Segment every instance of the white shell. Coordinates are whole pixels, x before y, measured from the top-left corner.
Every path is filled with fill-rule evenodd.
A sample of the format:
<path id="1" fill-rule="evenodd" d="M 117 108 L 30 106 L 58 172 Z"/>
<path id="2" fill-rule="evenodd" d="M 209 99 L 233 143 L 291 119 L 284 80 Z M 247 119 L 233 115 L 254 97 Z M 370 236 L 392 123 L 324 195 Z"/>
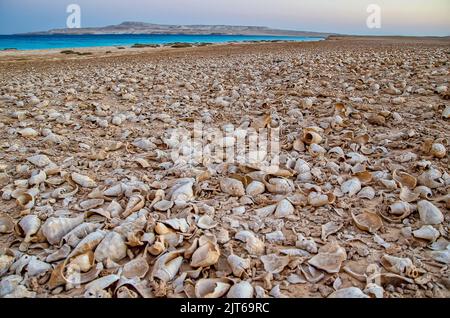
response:
<path id="1" fill-rule="evenodd" d="M 275 216 L 280 218 L 285 217 L 294 213 L 295 209 L 291 202 L 286 199 L 283 199 L 283 200 L 279 202 L 277 206 L 274 214 Z"/>
<path id="2" fill-rule="evenodd" d="M 74 172 L 71 175 L 72 180 L 77 184 L 83 187 L 89 188 L 93 188 L 97 186 L 94 180 L 93 181 L 90 177 Z"/>
<path id="3" fill-rule="evenodd" d="M 220 181 L 220 187 L 222 191 L 232 196 L 240 197 L 244 195 L 245 195 L 245 191 L 243 183 L 241 181 L 231 178 L 225 178 Z"/>
<path id="4" fill-rule="evenodd" d="M 419 202 L 417 206 L 421 221 L 426 225 L 436 225 L 441 223 L 444 221 L 444 217 L 441 211 L 434 205 L 431 202 L 423 200 Z"/>
<path id="5" fill-rule="evenodd" d="M 246 190 L 246 194 L 250 196 L 255 196 L 261 194 L 265 192 L 265 184 L 259 181 L 253 181 L 247 186 Z"/>
<path id="6" fill-rule="evenodd" d="M 419 229 L 415 231 L 413 231 L 413 236 L 417 238 L 424 239 L 432 242 L 438 239 L 441 233 L 430 225 L 426 225 L 424 226 L 423 226 Z"/>
<path id="7" fill-rule="evenodd" d="M 359 288 L 355 287 L 348 287 L 350 288 L 346 288 L 338 290 L 329 295 L 328 298 L 370 298 L 370 297 L 363 293 Z"/>
<path id="8" fill-rule="evenodd" d="M 94 254 L 97 261 L 100 262 L 109 258 L 111 260 L 115 262 L 119 261 L 125 257 L 126 257 L 127 245 L 126 247 L 125 242 L 121 235 L 113 231 L 112 232 L 108 232 L 104 238 L 97 247 Z"/>
<path id="9" fill-rule="evenodd" d="M 341 185 L 341 189 L 342 193 L 347 194 L 350 198 L 361 190 L 361 182 L 356 177 L 345 182 Z"/>
<path id="10" fill-rule="evenodd" d="M 242 281 L 238 283 L 233 285 L 230 289 L 227 295 L 227 298 L 253 298 L 254 290 L 253 286 L 248 282 L 246 281 Z"/>

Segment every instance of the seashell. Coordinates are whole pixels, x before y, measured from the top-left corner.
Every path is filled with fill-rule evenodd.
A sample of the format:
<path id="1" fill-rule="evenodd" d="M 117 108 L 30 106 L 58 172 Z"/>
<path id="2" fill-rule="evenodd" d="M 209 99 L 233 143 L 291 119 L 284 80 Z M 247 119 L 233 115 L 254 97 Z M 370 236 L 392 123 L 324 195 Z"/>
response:
<path id="1" fill-rule="evenodd" d="M 331 221 L 321 226 L 322 234 L 321 236 L 322 240 L 326 241 L 328 236 L 332 234 L 336 233 L 344 226 L 342 225 L 344 224 Z"/>
<path id="2" fill-rule="evenodd" d="M 38 155 L 34 155 L 27 158 L 26 160 L 32 164 L 40 168 L 42 168 L 51 164 L 52 162 L 46 155 L 42 155 L 40 154 Z"/>
<path id="3" fill-rule="evenodd" d="M 313 143 L 309 146 L 308 153 L 313 157 L 319 157 L 324 155 L 325 153 L 326 155 L 326 150 L 321 146 L 317 144 Z"/>
<path id="4" fill-rule="evenodd" d="M 77 193 L 79 189 L 77 185 L 72 191 L 70 191 L 71 189 L 67 187 L 61 187 L 56 189 L 52 192 L 51 197 L 59 199 L 63 199 L 72 197 Z"/>
<path id="5" fill-rule="evenodd" d="M 163 236 L 158 236 L 156 240 L 148 249 L 148 250 L 150 254 L 156 256 L 162 254 L 166 249 L 166 247 L 164 241 L 165 241 Z"/>
<path id="6" fill-rule="evenodd" d="M 95 258 L 99 263 L 106 259 L 109 259 L 115 262 L 119 261 L 127 256 L 127 247 L 124 240 L 121 235 L 117 233 L 112 231 L 113 232 L 108 232 L 101 242 L 99 244 L 95 250 L 94 254 Z"/>
<path id="7" fill-rule="evenodd" d="M 21 285 L 18 285 L 11 293 L 3 295 L 3 298 L 35 298 L 36 296 L 36 292 L 32 292 L 28 290 L 27 289 L 25 286 Z"/>
<path id="8" fill-rule="evenodd" d="M 374 233 L 378 230 L 383 226 L 382 220 L 381 219 L 377 214 L 369 212 L 364 212 L 356 216 L 352 213 L 351 214 L 356 226 L 360 229 L 364 231 L 366 231 L 370 233 Z"/>
<path id="9" fill-rule="evenodd" d="M 259 181 L 252 181 L 246 188 L 246 194 L 250 196 L 255 196 L 261 194 L 265 192 L 265 184 Z"/>
<path id="10" fill-rule="evenodd" d="M 217 263 L 219 259 L 220 255 L 220 250 L 216 243 L 208 242 L 202 245 L 194 252 L 192 256 L 190 265 L 193 267 L 205 267 L 213 265 Z"/>
<path id="11" fill-rule="evenodd" d="M 293 191 L 295 187 L 292 181 L 288 179 L 280 178 L 270 178 L 267 182 L 267 178 L 271 175 L 268 175 L 264 177 L 264 183 L 266 187 L 267 190 L 272 193 L 281 194 L 289 193 Z"/>
<path id="12" fill-rule="evenodd" d="M 165 200 L 161 200 L 153 205 L 153 207 L 155 210 L 164 212 L 169 210 L 170 209 L 174 206 L 174 202 L 172 201 Z"/>
<path id="13" fill-rule="evenodd" d="M 104 276 L 93 281 L 89 283 L 85 286 L 85 290 L 86 290 L 85 296 L 92 295 L 97 291 L 105 289 L 120 279 L 120 276 L 112 274 L 110 275 Z"/>
<path id="14" fill-rule="evenodd" d="M 413 278 L 417 278 L 419 274 L 416 267 L 413 265 L 412 261 L 408 258 L 401 258 L 385 254 L 381 259 L 380 262 L 383 267 L 387 270 L 393 273 L 398 274 L 404 274 L 408 277 Z"/>
<path id="15" fill-rule="evenodd" d="M 19 206 L 25 209 L 30 209 L 34 206 L 35 202 L 35 196 L 28 192 L 23 192 L 16 198 L 16 202 L 17 202 Z"/>
<path id="16" fill-rule="evenodd" d="M 150 268 L 147 261 L 146 261 L 144 257 L 137 257 L 124 265 L 122 275 L 128 278 L 132 278 L 136 277 L 140 278 L 144 278 Z"/>
<path id="17" fill-rule="evenodd" d="M 159 279 L 165 282 L 172 281 L 175 277 L 179 270 L 183 261 L 182 255 L 185 250 L 180 250 L 178 251 L 170 252 L 162 255 L 157 259 L 152 270 L 151 276 Z"/>
<path id="18" fill-rule="evenodd" d="M 80 203 L 79 206 L 80 207 L 82 211 L 87 211 L 85 210 L 93 209 L 97 207 L 102 205 L 104 202 L 104 200 L 102 199 L 87 199 L 89 200 L 85 200 Z"/>
<path id="19" fill-rule="evenodd" d="M 241 281 L 241 282 L 234 284 L 229 290 L 227 294 L 227 298 L 253 298 L 254 290 L 253 286 L 248 282 L 246 281 Z"/>
<path id="20" fill-rule="evenodd" d="M 435 157 L 440 159 L 445 157 L 448 154 L 444 145 L 439 143 L 433 143 L 430 150 L 430 154 Z"/>
<path id="21" fill-rule="evenodd" d="M 62 238 L 68 233 L 83 222 L 84 218 L 82 214 L 74 218 L 62 218 L 64 217 L 58 218 L 52 217 L 47 219 L 45 223 L 42 226 L 42 230 L 43 234 L 49 243 L 53 245 L 59 244 Z"/>
<path id="22" fill-rule="evenodd" d="M 397 170 L 396 169 L 393 173 L 393 179 L 399 183 L 402 187 L 406 187 L 412 189 L 413 189 L 416 187 L 417 183 L 417 179 L 411 175 L 410 175 L 405 172 Z"/>
<path id="23" fill-rule="evenodd" d="M 48 255 L 45 260 L 46 262 L 50 263 L 64 259 L 70 254 L 71 249 L 69 245 L 65 244 L 60 248 L 53 253 Z"/>
<path id="24" fill-rule="evenodd" d="M 357 172 L 353 175 L 363 184 L 366 184 L 372 181 L 373 176 L 371 172 L 367 171 L 359 171 L 361 172 Z"/>
<path id="25" fill-rule="evenodd" d="M 65 235 L 63 236 L 62 241 L 68 244 L 69 246 L 74 247 L 85 237 L 89 234 L 95 231 L 101 227 L 101 224 L 87 223 L 82 223 Z"/>
<path id="26" fill-rule="evenodd" d="M 368 186 L 363 188 L 358 192 L 357 196 L 358 198 L 362 198 L 366 199 L 371 200 L 375 197 L 375 191 L 372 187 Z"/>
<path id="27" fill-rule="evenodd" d="M 230 178 L 225 178 L 220 181 L 220 187 L 222 191 L 232 196 L 239 197 L 243 196 L 245 195 L 245 191 L 244 186 L 242 182 L 238 180 Z"/>
<path id="28" fill-rule="evenodd" d="M 322 140 L 322 138 L 318 133 L 317 131 L 321 131 L 321 129 L 317 127 L 311 127 L 309 128 L 303 129 L 302 136 L 301 140 L 306 144 L 308 145 L 315 144 L 320 144 Z"/>
<path id="29" fill-rule="evenodd" d="M 19 223 L 18 224 L 22 231 L 25 236 L 24 242 L 28 243 L 29 242 L 31 241 L 31 236 L 32 236 L 37 233 L 41 225 L 41 222 L 39 218 L 35 215 L 28 215 L 24 217 L 23 217 Z"/>
<path id="30" fill-rule="evenodd" d="M 421 221 L 426 225 L 436 225 L 441 223 L 444 221 L 444 217 L 441 211 L 434 205 L 430 202 L 425 200 L 419 201 L 417 206 Z"/>
<path id="31" fill-rule="evenodd" d="M 270 215 L 276 211 L 277 205 L 273 204 L 275 205 L 271 205 L 257 209 L 255 211 L 256 215 L 261 218 L 264 218 Z M 244 212 L 242 213 L 245 213 L 245 208 L 244 206 Z"/>
<path id="32" fill-rule="evenodd" d="M 323 246 L 319 249 L 319 253 L 308 261 L 309 264 L 317 268 L 325 271 L 328 273 L 336 273 L 340 271 L 341 264 L 347 258 L 347 254 L 344 248 L 343 248 L 336 243 L 330 243 Z"/>
<path id="33" fill-rule="evenodd" d="M 403 187 L 402 186 L 401 191 L 399 196 L 402 201 L 410 203 L 418 200 L 420 196 L 420 194 L 412 192 L 407 187 Z"/>
<path id="34" fill-rule="evenodd" d="M 32 256 L 27 266 L 27 272 L 30 277 L 38 276 L 45 273 L 51 269 L 51 265 L 45 262 L 39 260 L 34 256 Z"/>
<path id="35" fill-rule="evenodd" d="M 137 211 L 138 211 L 144 207 L 145 203 L 145 199 L 142 195 L 136 194 L 137 195 L 132 195 L 128 201 L 127 205 L 124 212 L 122 213 L 122 217 L 125 218 Z"/>
<path id="36" fill-rule="evenodd" d="M 231 268 L 234 276 L 239 277 L 241 277 L 244 272 L 248 269 L 250 268 L 250 260 L 248 259 L 244 259 L 236 255 L 232 254 L 228 256 L 227 261 Z"/>
<path id="37" fill-rule="evenodd" d="M 291 202 L 286 199 L 283 199 L 278 203 L 274 214 L 276 216 L 274 217 L 282 218 L 293 214 L 295 210 L 294 206 L 291 203 Z"/>
<path id="38" fill-rule="evenodd" d="M 419 229 L 415 231 L 413 231 L 413 236 L 420 239 L 424 239 L 433 242 L 435 241 L 439 238 L 440 234 L 441 233 L 430 225 L 426 225 L 424 226 L 423 226 Z"/>
<path id="39" fill-rule="evenodd" d="M 260 255 L 264 253 L 265 247 L 264 242 L 262 241 L 258 238 L 252 232 L 248 231 L 241 231 L 237 233 L 236 232 L 235 239 L 236 239 L 241 241 L 245 243 L 245 248 L 250 254 L 255 255 Z"/>
<path id="40" fill-rule="evenodd" d="M 438 170 L 433 168 L 430 168 L 419 176 L 417 179 L 419 184 L 425 186 L 426 186 L 431 189 L 434 189 L 443 186 L 443 182 L 441 178 L 442 177 L 442 173 Z"/>
<path id="41" fill-rule="evenodd" d="M 9 249 L 2 249 L 0 256 L 0 277 L 1 277 L 6 273 L 7 273 L 9 269 L 14 262 L 16 257 L 13 251 Z M 1 288 L 0 290 L 0 298 L 1 296 Z"/>
<path id="42" fill-rule="evenodd" d="M 412 209 L 411 205 L 409 203 L 401 201 L 398 201 L 393 204 L 389 206 L 389 210 L 391 214 L 403 216 L 408 215 L 411 213 Z"/>
<path id="43" fill-rule="evenodd" d="M 189 230 L 189 225 L 186 220 L 187 219 L 181 218 L 179 219 L 173 219 L 165 220 L 164 223 L 168 225 L 173 229 L 185 233 Z M 166 234 L 171 232 L 173 231 L 168 231 L 170 232 L 162 233 L 158 233 L 161 234 Z M 156 232 L 156 227 L 155 230 Z"/>
<path id="44" fill-rule="evenodd" d="M 309 204 L 313 206 L 314 207 L 319 207 L 330 204 L 334 203 L 335 199 L 335 197 L 332 193 L 324 194 L 314 192 L 310 192 L 307 199 Z"/>
<path id="45" fill-rule="evenodd" d="M 119 298 L 137 298 L 140 296 L 135 291 L 131 290 L 126 286 L 122 286 L 118 288 L 117 289 L 115 292 L 116 297 Z"/>
<path id="46" fill-rule="evenodd" d="M 197 226 L 202 229 L 211 229 L 217 226 L 218 224 L 219 223 L 215 221 L 208 215 L 203 215 L 202 218 L 201 216 L 197 222 Z"/>
<path id="47" fill-rule="evenodd" d="M 361 183 L 358 178 L 355 178 L 348 180 L 341 185 L 341 190 L 343 194 L 348 194 L 349 197 L 351 197 L 356 194 L 361 190 Z"/>
<path id="48" fill-rule="evenodd" d="M 113 186 L 112 186 L 104 191 L 103 192 L 104 195 L 107 196 L 117 197 L 121 195 L 125 192 L 126 187 L 123 183 L 119 183 Z"/>
<path id="49" fill-rule="evenodd" d="M 297 236 L 297 240 L 295 244 L 295 246 L 299 248 L 307 251 L 314 254 L 317 253 L 317 246 L 316 242 L 312 239 L 306 239 L 302 234 L 298 234 Z"/>
<path id="50" fill-rule="evenodd" d="M 397 189 L 397 184 L 395 180 L 392 180 L 380 179 L 380 181 L 383 185 L 383 186 L 389 190 L 393 190 Z"/>
<path id="51" fill-rule="evenodd" d="M 339 289 L 328 296 L 327 298 L 371 298 L 362 292 L 359 288 L 355 287 L 349 287 L 347 288 Z"/>
<path id="52" fill-rule="evenodd" d="M 25 128 L 18 131 L 18 132 L 21 136 L 26 137 L 35 137 L 39 135 L 39 133 L 35 130 L 32 128 Z"/>
<path id="53" fill-rule="evenodd" d="M 442 118 L 447 119 L 449 119 L 450 117 L 450 105 L 447 105 L 443 111 L 442 114 Z"/>
<path id="54" fill-rule="evenodd" d="M 14 228 L 14 221 L 9 215 L 5 214 L 1 214 L 0 217 L 0 233 L 9 233 L 13 232 Z"/>
<path id="55" fill-rule="evenodd" d="M 289 264 L 290 259 L 289 256 L 279 256 L 275 254 L 267 254 L 269 255 L 264 255 L 259 258 L 262 262 L 264 266 L 265 271 L 273 274 L 277 274 L 283 271 L 285 267 Z"/>
<path id="56" fill-rule="evenodd" d="M 122 207 L 117 201 L 113 200 L 108 206 L 106 209 L 106 211 L 108 211 L 110 213 L 111 217 L 116 218 L 120 217 L 120 216 L 123 212 L 124 211 Z"/>
<path id="57" fill-rule="evenodd" d="M 310 265 L 306 265 L 308 266 L 300 266 L 301 270 L 301 272 L 308 282 L 313 283 L 313 284 L 317 283 L 325 277 L 325 274 L 321 271 L 316 269 L 312 266 Z"/>
<path id="58" fill-rule="evenodd" d="M 419 196 L 420 197 L 426 199 L 431 199 L 431 198 L 433 194 L 431 189 L 425 186 L 419 186 L 414 189 L 414 193 L 418 194 Z"/>
<path id="59" fill-rule="evenodd" d="M 176 202 L 174 203 L 181 202 L 186 202 L 190 201 L 194 198 L 193 187 L 195 180 L 193 179 L 188 179 L 186 180 L 182 180 L 177 183 L 171 191 L 172 191 L 172 193 L 170 197 L 172 201 Z"/>
<path id="60" fill-rule="evenodd" d="M 42 183 L 47 179 L 47 175 L 46 175 L 45 171 L 42 170 L 38 173 L 30 177 L 28 181 L 29 185 L 38 185 Z"/>
<path id="61" fill-rule="evenodd" d="M 223 278 L 216 278 L 212 279 L 200 279 L 195 285 L 195 298 L 219 298 L 223 296 L 227 293 L 231 286 L 230 280 Z"/>
<path id="62" fill-rule="evenodd" d="M 71 178 L 73 181 L 74 182 L 82 187 L 90 188 L 94 188 L 97 186 L 94 180 L 93 181 L 90 177 L 73 172 L 71 175 Z"/>
<path id="63" fill-rule="evenodd" d="M 449 244 L 445 250 L 436 251 L 432 251 L 431 254 L 432 258 L 436 261 L 445 264 L 450 264 L 450 246 Z"/>
<path id="64" fill-rule="evenodd" d="M 95 260 L 94 254 L 91 250 L 87 252 L 79 255 L 71 259 L 68 266 L 68 272 L 75 270 L 81 272 L 87 272 L 91 269 L 94 264 Z"/>
<path id="65" fill-rule="evenodd" d="M 68 258 L 91 251 L 93 251 L 99 244 L 102 241 L 106 234 L 106 232 L 101 230 L 97 230 L 97 231 L 90 233 L 80 241 L 68 257 Z"/>

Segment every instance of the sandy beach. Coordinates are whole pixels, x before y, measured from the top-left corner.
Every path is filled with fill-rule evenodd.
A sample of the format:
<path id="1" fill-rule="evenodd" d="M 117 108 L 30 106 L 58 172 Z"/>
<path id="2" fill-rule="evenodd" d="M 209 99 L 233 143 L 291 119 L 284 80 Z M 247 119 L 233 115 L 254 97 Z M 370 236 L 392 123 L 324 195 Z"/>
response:
<path id="1" fill-rule="evenodd" d="M 333 37 L 321 42 L 237 43 L 184 48 L 124 48 L 108 47 L 72 49 L 88 55 L 61 54 L 62 50 L 0 51 L 0 297 L 223 297 L 227 296 L 276 297 L 346 297 L 399 298 L 450 297 L 449 189 L 450 105 L 449 96 L 450 38 L 378 37 Z M 206 154 L 201 146 L 234 143 L 239 133 L 253 134 L 249 128 L 275 130 L 280 137 L 279 168 L 267 171 L 268 157 L 257 163 L 225 162 L 215 154 Z M 207 137 L 199 147 L 182 139 L 194 133 L 193 122 L 202 122 Z M 212 130 L 234 130 L 231 137 L 207 135 Z M 174 137 L 174 129 L 185 129 Z M 243 154 L 249 149 L 236 149 Z"/>

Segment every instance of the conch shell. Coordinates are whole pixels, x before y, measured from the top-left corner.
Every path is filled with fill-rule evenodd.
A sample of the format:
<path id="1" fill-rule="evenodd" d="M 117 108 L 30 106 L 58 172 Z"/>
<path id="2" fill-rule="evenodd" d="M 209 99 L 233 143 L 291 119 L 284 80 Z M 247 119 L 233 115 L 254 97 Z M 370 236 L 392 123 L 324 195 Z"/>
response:
<path id="1" fill-rule="evenodd" d="M 31 237 L 38 232 L 39 229 L 41 225 L 41 220 L 35 215 L 28 215 L 24 217 L 23 217 L 19 223 L 18 224 L 22 231 L 25 236 L 24 242 L 28 243 L 29 242 L 31 241 Z"/>
<path id="2" fill-rule="evenodd" d="M 90 177 L 74 172 L 71 174 L 71 178 L 73 181 L 74 182 L 82 187 L 90 188 L 94 188 L 97 186 L 94 180 L 93 181 Z"/>
<path id="3" fill-rule="evenodd" d="M 322 138 L 319 134 L 318 132 L 322 131 L 320 128 L 316 127 L 308 127 L 310 128 L 303 129 L 302 136 L 301 140 L 306 144 L 308 145 L 315 144 L 320 144 L 322 140 Z"/>
<path id="4" fill-rule="evenodd" d="M 329 273 L 336 273 L 340 271 L 341 264 L 347 258 L 347 254 L 344 248 L 343 248 L 336 243 L 330 243 L 323 246 L 319 249 L 319 253 L 308 261 L 308 263 L 317 268 L 325 271 Z"/>
<path id="5" fill-rule="evenodd" d="M 184 250 L 178 250 L 161 255 L 156 261 L 153 268 L 151 276 L 159 279 L 165 282 L 172 281 L 175 277 L 179 270 L 183 261 L 183 256 Z"/>
<path id="6" fill-rule="evenodd" d="M 94 254 L 95 258 L 99 263 L 106 259 L 109 259 L 115 262 L 119 261 L 124 258 L 127 254 L 127 247 L 124 240 L 121 235 L 116 232 L 112 231 L 106 234 L 106 235 L 97 247 Z"/>
<path id="7" fill-rule="evenodd" d="M 404 274 L 408 277 L 412 278 L 416 278 L 420 275 L 417 269 L 409 258 L 401 258 L 385 254 L 382 258 L 380 262 L 383 267 L 387 270 L 393 273 L 398 274 Z"/>
<path id="8" fill-rule="evenodd" d="M 62 238 L 68 233 L 83 222 L 84 218 L 84 214 L 80 214 L 80 215 L 74 218 L 63 218 L 65 217 L 58 218 L 52 217 L 46 220 L 42 227 L 43 234 L 47 240 L 51 244 L 59 244 Z"/>
<path id="9" fill-rule="evenodd" d="M 218 262 L 220 255 L 220 250 L 218 246 L 212 242 L 208 241 L 201 246 L 194 252 L 192 256 L 190 265 L 193 267 L 205 267 L 213 265 Z"/>
<path id="10" fill-rule="evenodd" d="M 144 207 L 145 203 L 145 199 L 142 195 L 136 194 L 131 196 L 128 202 L 124 212 L 122 213 L 122 217 L 125 218 Z"/>
<path id="11" fill-rule="evenodd" d="M 358 178 L 354 178 L 349 180 L 348 180 L 343 183 L 342 182 L 341 189 L 342 193 L 347 194 L 348 194 L 349 197 L 351 197 L 356 194 L 361 190 L 361 183 L 359 179 Z"/>

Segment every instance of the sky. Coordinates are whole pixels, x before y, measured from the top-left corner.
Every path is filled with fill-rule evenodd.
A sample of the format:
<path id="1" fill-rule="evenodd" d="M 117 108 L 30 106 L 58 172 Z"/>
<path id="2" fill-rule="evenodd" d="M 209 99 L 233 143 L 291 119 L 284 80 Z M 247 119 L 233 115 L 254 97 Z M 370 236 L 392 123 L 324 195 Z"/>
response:
<path id="1" fill-rule="evenodd" d="M 118 24 L 124 21 L 133 21 L 166 24 L 216 24 L 239 25 L 254 25 L 285 29 L 352 34 L 381 35 L 427 35 L 446 36 L 450 35 L 450 0 L 0 0 L 0 34 L 9 34 L 48 30 L 56 28 L 65 28 L 68 15 L 65 10 L 69 4 L 78 4 L 81 9 L 81 27 L 91 27 Z M 381 28 L 368 28 L 366 21 L 370 14 L 366 9 L 371 3 L 380 6 Z"/>

